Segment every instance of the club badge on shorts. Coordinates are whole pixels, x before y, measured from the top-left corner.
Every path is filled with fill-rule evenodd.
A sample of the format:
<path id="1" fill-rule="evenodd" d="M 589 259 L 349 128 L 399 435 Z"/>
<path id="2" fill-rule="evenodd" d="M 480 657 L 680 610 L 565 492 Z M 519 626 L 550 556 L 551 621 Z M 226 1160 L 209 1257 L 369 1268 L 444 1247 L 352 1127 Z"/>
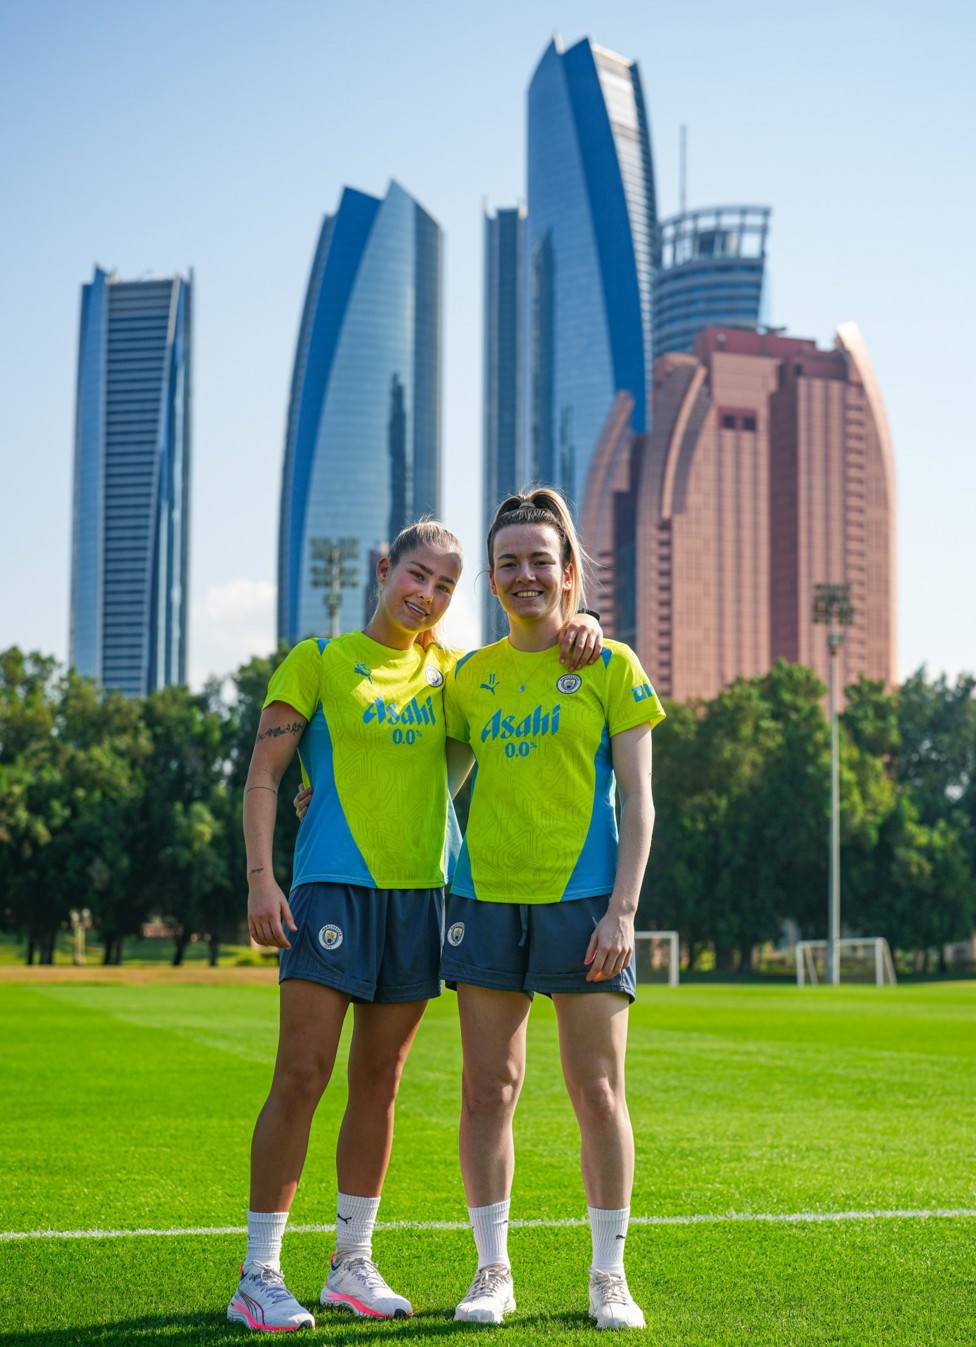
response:
<path id="1" fill-rule="evenodd" d="M 319 944 L 327 952 L 331 952 L 337 949 L 343 942 L 343 933 L 340 927 L 333 924 L 326 924 L 319 930 L 318 937 Z"/>
<path id="2" fill-rule="evenodd" d="M 570 695 L 578 691 L 582 684 L 582 678 L 577 673 L 567 673 L 558 678 L 556 682 L 556 687 L 558 691 L 566 695 Z"/>
<path id="3" fill-rule="evenodd" d="M 465 927 L 463 922 L 455 922 L 449 928 L 447 934 L 447 940 L 450 945 L 455 948 L 461 944 L 464 936 Z"/>

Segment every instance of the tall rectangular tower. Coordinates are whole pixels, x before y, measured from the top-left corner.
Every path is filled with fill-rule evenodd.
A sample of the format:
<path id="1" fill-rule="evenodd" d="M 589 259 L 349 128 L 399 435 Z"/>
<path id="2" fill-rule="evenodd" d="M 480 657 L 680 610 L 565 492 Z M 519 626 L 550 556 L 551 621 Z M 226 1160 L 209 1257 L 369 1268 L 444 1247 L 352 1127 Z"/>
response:
<path id="1" fill-rule="evenodd" d="M 126 282 L 96 267 L 93 280 L 82 288 L 76 411 L 69 661 L 78 671 L 132 697 L 185 680 L 187 649 L 191 362 L 191 280 L 182 277 Z"/>
<path id="2" fill-rule="evenodd" d="M 483 520 L 486 537 L 499 500 L 521 487 L 528 476 L 522 450 L 523 271 L 524 261 L 525 211 L 523 207 L 497 210 L 496 216 L 484 215 L 484 333 Z M 487 643 L 498 639 L 508 630 L 498 603 L 485 584 L 483 638 Z"/>

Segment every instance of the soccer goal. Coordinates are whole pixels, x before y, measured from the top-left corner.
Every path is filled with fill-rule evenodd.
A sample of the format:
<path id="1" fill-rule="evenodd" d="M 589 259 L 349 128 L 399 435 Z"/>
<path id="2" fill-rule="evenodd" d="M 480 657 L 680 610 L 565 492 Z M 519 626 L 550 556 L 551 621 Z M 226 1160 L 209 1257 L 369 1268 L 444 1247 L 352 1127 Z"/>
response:
<path id="1" fill-rule="evenodd" d="M 887 940 L 881 937 L 843 938 L 837 941 L 841 982 L 872 982 L 878 985 L 896 985 L 897 979 L 893 960 Z M 796 942 L 796 963 L 797 985 L 816 984 L 828 981 L 827 940 Z"/>
<path id="2" fill-rule="evenodd" d="M 678 932 L 673 930 L 660 931 L 635 931 L 635 968 L 638 982 L 667 981 L 669 986 L 679 985 L 679 960 L 680 944 Z"/>

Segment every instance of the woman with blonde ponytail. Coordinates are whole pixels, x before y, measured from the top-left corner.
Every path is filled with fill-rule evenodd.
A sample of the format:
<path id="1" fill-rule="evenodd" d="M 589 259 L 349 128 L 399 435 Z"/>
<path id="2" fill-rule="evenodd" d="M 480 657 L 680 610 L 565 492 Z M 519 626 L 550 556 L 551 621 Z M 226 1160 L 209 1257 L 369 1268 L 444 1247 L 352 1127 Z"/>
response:
<path id="1" fill-rule="evenodd" d="M 334 639 L 307 639 L 294 648 L 271 679 L 243 796 L 248 873 L 248 923 L 255 942 L 280 949 L 280 1040 L 272 1084 L 253 1133 L 247 1253 L 227 1317 L 255 1330 L 287 1331 L 314 1325 L 314 1317 L 284 1284 L 280 1262 L 283 1234 L 305 1160 L 312 1117 L 332 1073 L 344 1018 L 353 1004 L 354 1026 L 348 1062 L 348 1103 L 337 1140 L 337 1240 L 319 1302 L 375 1319 L 412 1315 L 411 1301 L 391 1290 L 372 1259 L 372 1237 L 393 1138 L 394 1104 L 403 1068 L 428 1000 L 441 992 L 439 961 L 446 881 L 456 852 L 457 829 L 449 799 L 443 690 L 458 658 L 438 634 L 462 569 L 461 544 L 442 524 L 428 518 L 402 530 L 376 568 L 378 603 L 366 627 Z M 296 750 L 313 791 L 302 791 L 292 890 L 286 897 L 274 880 L 272 853 L 277 791 Z M 565 640 L 574 665 L 599 649 L 599 626 L 585 617 L 567 625 Z"/>
<path id="2" fill-rule="evenodd" d="M 628 1011 L 635 994 L 633 925 L 652 833 L 651 729 L 665 714 L 633 650 L 609 640 L 595 664 L 569 673 L 559 662 L 558 634 L 567 614 L 583 602 L 586 559 L 564 498 L 552 488 L 542 487 L 510 497 L 499 506 L 487 538 L 490 583 L 510 623 L 508 637 L 459 661 L 445 688 L 448 737 L 469 748 L 477 765 L 466 832 L 449 899 L 441 972 L 458 996 L 464 1059 L 460 1132 L 461 1165 L 478 1258 L 477 1274 L 455 1311 L 456 1320 L 499 1324 L 516 1306 L 507 1242 L 514 1163 L 513 1119 L 524 1076 L 527 1022 L 534 993 L 549 995 L 556 1009 L 563 1074 L 580 1130 L 582 1172 L 593 1242 L 588 1289 L 590 1315 L 599 1329 L 643 1328 L 645 1320 L 625 1281 L 623 1257 L 634 1168 L 634 1146 L 623 1081 Z M 619 836 L 614 807 L 615 790 L 620 802 Z"/>

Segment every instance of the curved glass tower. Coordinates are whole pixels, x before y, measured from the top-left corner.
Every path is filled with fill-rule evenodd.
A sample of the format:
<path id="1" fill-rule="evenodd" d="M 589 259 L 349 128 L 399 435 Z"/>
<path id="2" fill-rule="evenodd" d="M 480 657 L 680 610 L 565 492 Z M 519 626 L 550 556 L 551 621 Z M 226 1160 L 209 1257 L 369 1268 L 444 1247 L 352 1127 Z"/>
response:
<path id="1" fill-rule="evenodd" d="M 288 415 L 280 511 L 278 586 L 278 636 L 290 643 L 328 630 L 321 571 L 314 561 L 322 539 L 351 542 L 339 598 L 338 625 L 343 631 L 364 625 L 376 557 L 402 526 L 426 512 L 438 514 L 440 450 L 441 230 L 434 220 L 394 181 L 383 201 L 346 187 L 336 214 L 325 218 L 313 262 L 297 346 Z"/>
<path id="2" fill-rule="evenodd" d="M 76 670 L 132 697 L 185 680 L 188 585 L 190 429 L 191 281 L 179 277 L 126 283 L 96 267 L 93 280 L 82 289 L 76 414 L 69 659 Z"/>
<path id="3" fill-rule="evenodd" d="M 652 276 L 655 262 L 656 204 L 649 129 L 638 65 L 584 39 L 565 52 L 554 39 L 536 69 L 528 93 L 528 209 L 526 229 L 527 375 L 526 423 L 527 475 L 559 484 L 576 500 L 584 489 L 588 465 L 616 392 L 627 391 L 633 399 L 633 426 L 638 433 L 646 429 L 650 391 Z"/>
<path id="4" fill-rule="evenodd" d="M 765 260 L 770 208 L 753 206 L 727 206 L 689 211 L 660 222 L 658 267 L 653 283 L 653 351 L 655 359 L 666 352 L 692 353 L 696 334 L 707 326 L 744 327 L 754 330 L 763 318 Z"/>

